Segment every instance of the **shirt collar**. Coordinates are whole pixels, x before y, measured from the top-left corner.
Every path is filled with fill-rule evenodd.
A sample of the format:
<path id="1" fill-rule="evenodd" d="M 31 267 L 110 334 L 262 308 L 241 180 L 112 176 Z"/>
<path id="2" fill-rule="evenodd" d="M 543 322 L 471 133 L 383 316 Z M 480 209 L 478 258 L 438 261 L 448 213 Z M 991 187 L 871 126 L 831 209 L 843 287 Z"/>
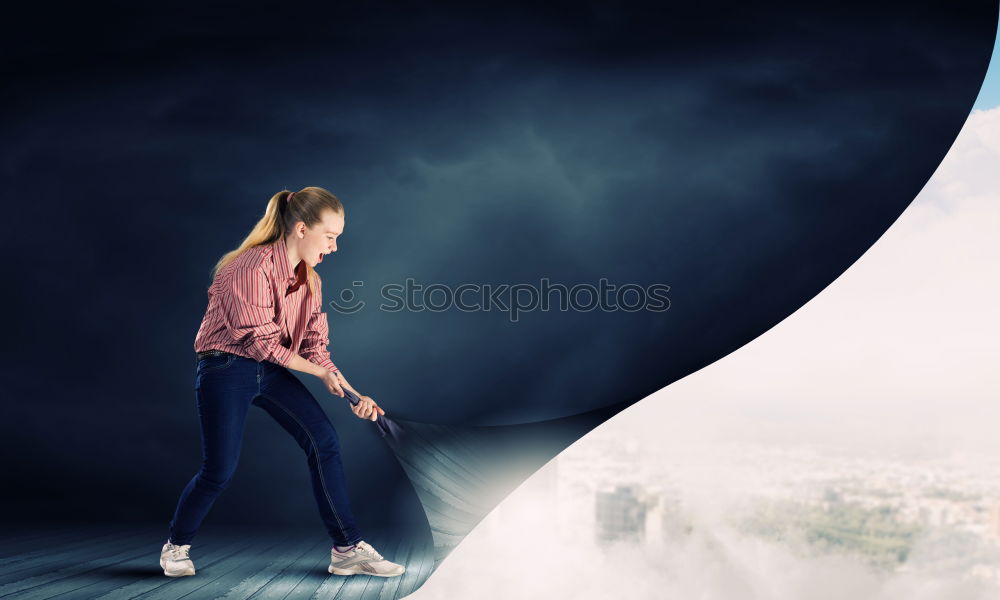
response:
<path id="1" fill-rule="evenodd" d="M 280 236 L 273 246 L 273 258 L 275 265 L 278 281 L 284 281 L 288 289 L 285 294 L 293 292 L 306 281 L 307 267 L 304 260 L 301 259 L 294 272 L 290 266 L 284 237 Z"/>

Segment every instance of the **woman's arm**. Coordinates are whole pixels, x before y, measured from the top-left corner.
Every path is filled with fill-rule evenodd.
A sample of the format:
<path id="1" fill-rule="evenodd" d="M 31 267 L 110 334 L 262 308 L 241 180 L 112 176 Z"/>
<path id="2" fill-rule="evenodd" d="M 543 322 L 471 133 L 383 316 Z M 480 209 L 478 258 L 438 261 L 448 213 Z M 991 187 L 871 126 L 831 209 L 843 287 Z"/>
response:
<path id="1" fill-rule="evenodd" d="M 339 381 L 337 374 L 324 367 L 315 364 L 299 355 L 294 355 L 292 359 L 288 363 L 287 367 L 317 376 L 324 384 L 330 393 L 341 397 L 346 396 Z"/>
<path id="2" fill-rule="evenodd" d="M 297 354 L 294 354 L 291 358 L 286 366 L 291 369 L 306 373 L 322 379 L 326 373 L 330 372 L 329 370 L 316 364 Z"/>

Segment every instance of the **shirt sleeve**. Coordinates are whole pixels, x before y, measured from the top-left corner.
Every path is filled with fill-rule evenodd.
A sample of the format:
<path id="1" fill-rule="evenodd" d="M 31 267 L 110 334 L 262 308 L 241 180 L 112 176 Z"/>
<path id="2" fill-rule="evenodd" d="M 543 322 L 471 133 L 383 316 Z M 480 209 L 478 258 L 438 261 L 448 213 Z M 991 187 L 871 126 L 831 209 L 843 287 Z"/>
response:
<path id="1" fill-rule="evenodd" d="M 268 361 L 287 366 L 293 355 L 292 351 L 280 345 L 281 327 L 276 321 L 273 295 L 266 273 L 259 268 L 236 270 L 222 288 L 222 304 L 226 327 L 234 339 L 241 343 L 248 355 L 259 361 Z"/>
<path id="2" fill-rule="evenodd" d="M 322 296 L 321 283 L 317 280 L 316 287 L 316 301 L 313 306 L 300 347 L 300 353 L 304 358 L 335 373 L 339 370 L 332 361 L 328 350 L 329 340 L 329 333 L 327 315 L 322 310 Z"/>

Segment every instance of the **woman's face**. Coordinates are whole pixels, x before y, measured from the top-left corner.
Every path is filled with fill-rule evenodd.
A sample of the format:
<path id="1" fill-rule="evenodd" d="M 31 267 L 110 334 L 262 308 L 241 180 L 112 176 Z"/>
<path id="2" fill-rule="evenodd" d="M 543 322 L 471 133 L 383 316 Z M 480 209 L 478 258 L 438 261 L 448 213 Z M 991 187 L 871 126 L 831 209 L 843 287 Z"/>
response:
<path id="1" fill-rule="evenodd" d="M 297 236 L 301 233 L 302 237 L 298 239 L 299 256 L 313 267 L 322 262 L 324 255 L 337 251 L 337 238 L 343 232 L 344 224 L 344 215 L 328 209 L 324 211 L 322 221 L 309 228 L 302 227 L 297 232 Z"/>

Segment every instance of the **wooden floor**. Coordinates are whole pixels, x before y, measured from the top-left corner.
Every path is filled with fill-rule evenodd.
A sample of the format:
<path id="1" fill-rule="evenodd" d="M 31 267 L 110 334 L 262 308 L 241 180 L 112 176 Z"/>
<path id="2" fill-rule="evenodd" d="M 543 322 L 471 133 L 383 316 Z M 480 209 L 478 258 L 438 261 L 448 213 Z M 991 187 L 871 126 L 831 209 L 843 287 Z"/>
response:
<path id="1" fill-rule="evenodd" d="M 192 545 L 190 554 L 197 571 L 195 576 L 168 578 L 159 566 L 159 551 L 166 538 L 164 525 L 152 527 L 118 527 L 113 529 L 92 527 L 54 528 L 31 532 L 4 532 L 0 537 L 0 599 L 84 599 L 88 600 L 163 599 L 328 599 L 386 600 L 404 597 L 421 586 L 433 570 L 434 558 L 430 540 L 410 540 L 372 532 L 365 537 L 384 557 L 406 566 L 406 572 L 400 577 L 342 576 L 328 574 L 330 540 L 322 531 L 282 530 L 267 532 L 203 527 Z"/>

